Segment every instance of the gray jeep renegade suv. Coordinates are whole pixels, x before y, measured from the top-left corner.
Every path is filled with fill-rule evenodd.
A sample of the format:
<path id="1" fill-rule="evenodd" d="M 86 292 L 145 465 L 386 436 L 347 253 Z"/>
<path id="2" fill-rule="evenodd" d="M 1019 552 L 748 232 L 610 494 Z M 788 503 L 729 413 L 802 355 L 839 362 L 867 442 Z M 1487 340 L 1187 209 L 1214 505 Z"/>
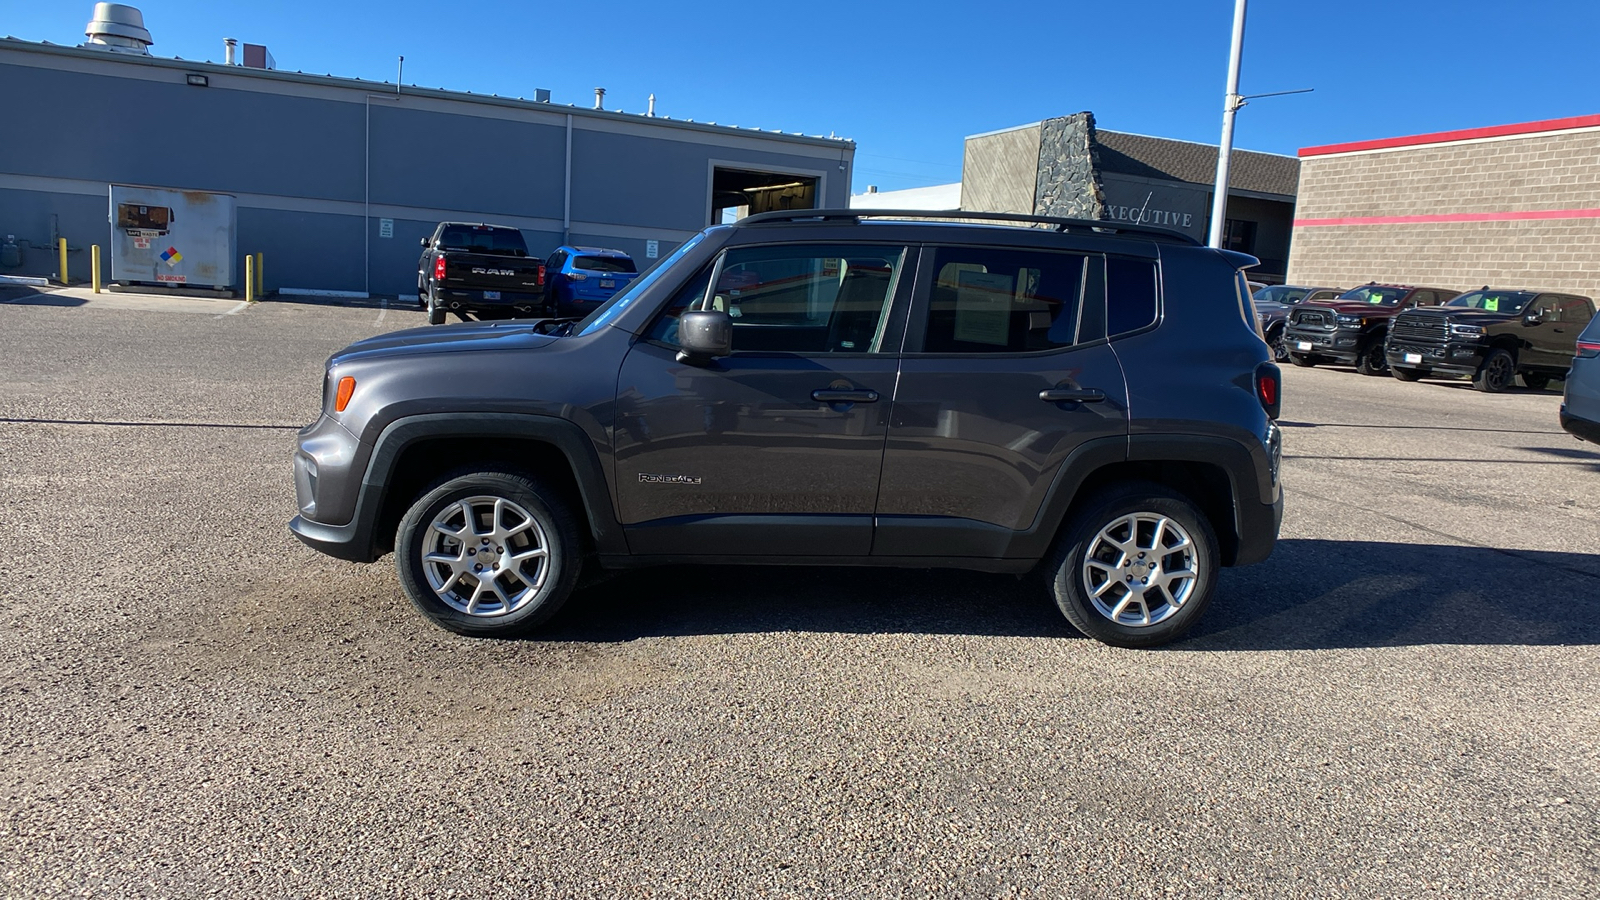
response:
<path id="1" fill-rule="evenodd" d="M 1038 574 L 1069 622 L 1083 633 L 1116 646 L 1153 646 L 1176 638 L 1196 621 L 1215 590 L 1220 566 L 1255 564 L 1272 552 L 1280 520 L 1280 374 L 1258 332 L 1242 270 L 1256 261 L 1165 230 L 1103 222 L 998 214 L 812 210 L 764 214 L 699 233 L 585 320 L 476 323 L 403 331 L 357 342 L 328 360 L 321 418 L 300 432 L 294 464 L 299 510 L 289 527 L 306 544 L 337 557 L 369 563 L 393 549 L 400 579 L 414 605 L 441 626 L 466 635 L 499 636 L 522 632 L 550 619 L 588 567 L 621 568 L 665 563 L 874 565 Z"/>

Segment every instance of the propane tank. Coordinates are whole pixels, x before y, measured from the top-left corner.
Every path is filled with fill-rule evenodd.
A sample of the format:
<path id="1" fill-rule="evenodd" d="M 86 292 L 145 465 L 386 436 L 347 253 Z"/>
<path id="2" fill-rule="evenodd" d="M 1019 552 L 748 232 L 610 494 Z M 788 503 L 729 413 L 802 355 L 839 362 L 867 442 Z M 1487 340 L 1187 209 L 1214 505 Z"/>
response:
<path id="1" fill-rule="evenodd" d="M 8 234 L 0 245 L 0 267 L 15 268 L 22 264 L 22 251 L 16 240 L 14 235 Z"/>

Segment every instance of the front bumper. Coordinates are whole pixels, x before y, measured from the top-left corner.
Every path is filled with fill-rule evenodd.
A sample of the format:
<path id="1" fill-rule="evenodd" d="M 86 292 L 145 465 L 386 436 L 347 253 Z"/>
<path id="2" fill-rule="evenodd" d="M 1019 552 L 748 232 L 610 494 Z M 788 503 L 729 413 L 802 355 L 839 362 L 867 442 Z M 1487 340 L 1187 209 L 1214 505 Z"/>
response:
<path id="1" fill-rule="evenodd" d="M 1455 341 L 1439 344 L 1431 344 L 1391 340 L 1386 348 L 1386 358 L 1391 368 L 1398 368 L 1458 375 L 1472 375 L 1476 373 L 1486 352 L 1486 347 L 1480 343 Z M 1415 359 L 1407 359 L 1408 353 Z"/>
<path id="2" fill-rule="evenodd" d="M 1309 328 L 1290 325 L 1284 331 L 1284 340 L 1286 348 L 1290 353 L 1331 359 L 1352 364 L 1357 360 L 1362 334 L 1360 328 L 1336 328 L 1332 330 Z"/>

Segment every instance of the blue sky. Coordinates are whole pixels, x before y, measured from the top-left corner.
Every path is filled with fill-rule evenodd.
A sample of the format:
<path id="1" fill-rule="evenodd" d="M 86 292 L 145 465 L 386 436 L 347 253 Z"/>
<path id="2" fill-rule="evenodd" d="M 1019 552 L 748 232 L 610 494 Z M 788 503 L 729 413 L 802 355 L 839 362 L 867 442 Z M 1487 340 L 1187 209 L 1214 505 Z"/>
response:
<path id="1" fill-rule="evenodd" d="M 661 115 L 852 138 L 858 143 L 854 191 L 873 183 L 890 190 L 959 180 L 963 137 L 1089 109 L 1101 128 L 1210 142 L 1218 140 L 1233 0 L 1104 0 L 1097 2 L 818 0 L 803 3 L 612 0 L 603 4 L 415 0 L 227 2 L 219 0 L 136 0 L 155 39 L 154 55 L 221 61 L 223 36 L 268 45 L 280 68 L 392 81 L 403 53 L 406 84 L 516 96 L 549 87 L 556 102 L 592 105 L 594 87 L 607 87 L 607 108 L 641 112 L 653 91 Z M 1455 0 L 1251 0 L 1241 81 L 1244 94 L 1313 87 L 1315 93 L 1254 101 L 1238 115 L 1236 147 L 1292 154 L 1302 146 L 1600 113 L 1600 70 L 1593 62 L 1600 8 L 1593 0 Z M 65 44 L 81 43 L 92 0 L 0 0 L 0 35 Z"/>

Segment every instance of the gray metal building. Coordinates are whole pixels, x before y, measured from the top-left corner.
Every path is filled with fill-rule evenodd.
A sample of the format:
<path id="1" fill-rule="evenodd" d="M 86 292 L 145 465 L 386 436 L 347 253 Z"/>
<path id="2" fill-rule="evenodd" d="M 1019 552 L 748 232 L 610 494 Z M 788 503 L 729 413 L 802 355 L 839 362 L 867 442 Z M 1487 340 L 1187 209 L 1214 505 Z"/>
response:
<path id="1" fill-rule="evenodd" d="M 564 242 L 625 249 L 645 265 L 651 241 L 661 256 L 727 211 L 847 205 L 855 145 L 852 141 L 691 122 L 658 116 L 225 64 L 206 63 L 0 38 L 0 84 L 6 85 L 8 127 L 0 144 L 0 238 L 13 234 L 26 248 L 20 265 L 0 274 L 47 275 L 56 272 L 55 237 L 68 239 L 73 278 L 87 277 L 90 245 L 109 241 L 108 192 L 113 183 L 233 194 L 237 199 L 237 266 L 246 254 L 264 253 L 267 290 L 289 287 L 399 295 L 414 294 L 419 242 L 441 219 L 499 223 L 522 228 L 532 253 L 543 256 Z"/>

